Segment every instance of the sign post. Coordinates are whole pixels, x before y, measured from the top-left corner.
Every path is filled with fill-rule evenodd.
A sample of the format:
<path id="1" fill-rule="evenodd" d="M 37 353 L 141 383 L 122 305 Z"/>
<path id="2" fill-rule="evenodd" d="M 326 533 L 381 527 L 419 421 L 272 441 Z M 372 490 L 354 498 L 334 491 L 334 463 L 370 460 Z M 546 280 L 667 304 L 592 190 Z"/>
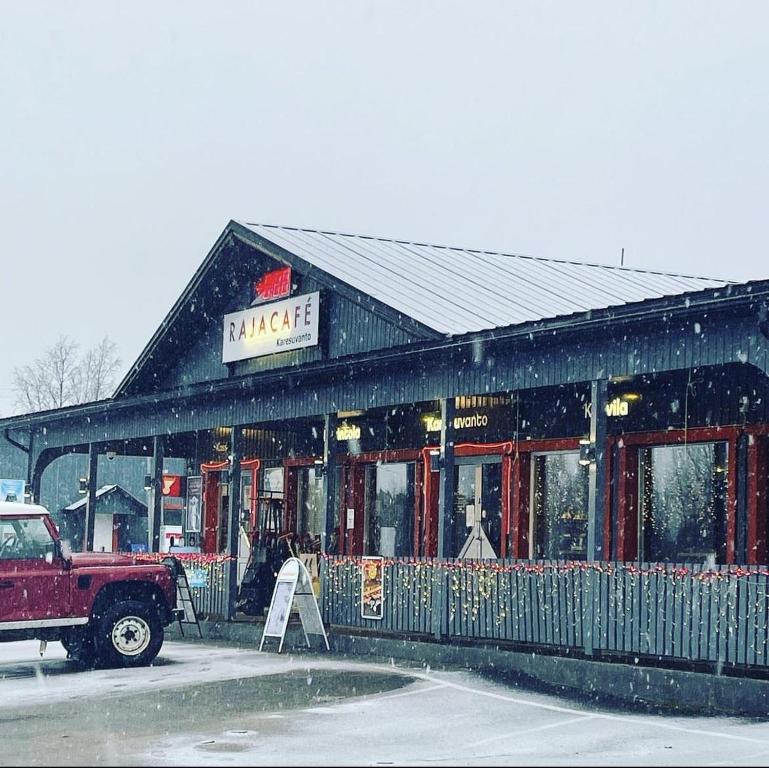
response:
<path id="1" fill-rule="evenodd" d="M 292 557 L 286 560 L 278 574 L 259 649 L 261 652 L 267 637 L 280 639 L 278 654 L 282 651 L 289 618 L 293 606 L 297 607 L 308 648 L 311 647 L 309 634 L 319 635 L 323 637 L 327 650 L 331 650 L 328 641 L 313 588 L 311 577 L 303 563 L 297 558 Z"/>

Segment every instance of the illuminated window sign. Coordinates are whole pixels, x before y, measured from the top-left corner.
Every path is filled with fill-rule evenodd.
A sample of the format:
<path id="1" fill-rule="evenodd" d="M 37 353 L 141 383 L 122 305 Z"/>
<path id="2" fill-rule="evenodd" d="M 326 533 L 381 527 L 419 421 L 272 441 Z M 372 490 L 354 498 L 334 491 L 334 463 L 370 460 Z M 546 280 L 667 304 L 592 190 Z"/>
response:
<path id="1" fill-rule="evenodd" d="M 607 403 L 605 407 L 606 416 L 612 418 L 629 416 L 630 411 L 630 403 L 634 403 L 641 400 L 641 395 L 634 393 L 628 393 L 614 398 Z M 592 403 L 585 403 L 584 408 L 585 419 L 592 418 Z"/>
<path id="2" fill-rule="evenodd" d="M 258 281 L 254 283 L 254 298 L 253 305 L 287 297 L 291 295 L 292 281 L 292 271 L 291 267 L 284 267 L 264 274 Z"/>
<path id="3" fill-rule="evenodd" d="M 453 425 L 455 430 L 489 427 L 489 417 L 486 413 L 478 412 L 459 414 L 454 417 Z M 423 417 L 426 432 L 440 432 L 442 428 L 442 418 L 438 415 L 427 415 Z"/>
<path id="4" fill-rule="evenodd" d="M 224 317 L 222 361 L 228 363 L 298 349 L 317 346 L 319 342 L 319 291 L 229 314 Z"/>
<path id="5" fill-rule="evenodd" d="M 606 415 L 609 417 L 620 417 L 629 415 L 629 404 L 628 402 L 617 397 L 610 401 L 606 406 Z"/>
<path id="6" fill-rule="evenodd" d="M 361 429 L 360 425 L 344 423 L 337 426 L 336 435 L 337 440 L 341 442 L 343 441 L 360 440 L 361 438 Z"/>

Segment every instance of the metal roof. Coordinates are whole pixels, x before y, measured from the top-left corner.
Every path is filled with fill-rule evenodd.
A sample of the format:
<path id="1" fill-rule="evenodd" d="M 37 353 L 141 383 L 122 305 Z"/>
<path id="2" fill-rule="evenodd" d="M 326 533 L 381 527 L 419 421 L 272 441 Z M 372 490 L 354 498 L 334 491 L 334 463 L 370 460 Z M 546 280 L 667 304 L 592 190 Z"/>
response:
<path id="1" fill-rule="evenodd" d="M 96 490 L 96 498 L 97 500 L 106 495 L 117 491 L 127 497 L 138 505 L 146 508 L 146 505 L 129 492 L 117 484 L 107 484 Z M 87 495 L 63 509 L 64 512 L 69 512 L 76 511 L 86 506 L 88 501 Z"/>
<path id="2" fill-rule="evenodd" d="M 440 333 L 457 335 L 578 313 L 728 285 L 728 281 L 620 267 L 416 243 L 365 236 L 238 222 L 241 226 L 399 312 Z"/>

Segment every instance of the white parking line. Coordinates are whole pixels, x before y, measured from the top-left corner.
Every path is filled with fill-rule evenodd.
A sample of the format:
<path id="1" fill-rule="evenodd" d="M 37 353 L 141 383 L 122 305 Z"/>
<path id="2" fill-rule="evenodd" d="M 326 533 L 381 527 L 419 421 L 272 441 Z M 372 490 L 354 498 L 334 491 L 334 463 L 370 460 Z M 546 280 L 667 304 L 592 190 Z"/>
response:
<path id="1" fill-rule="evenodd" d="M 699 736 L 758 744 L 769 748 L 769 739 L 760 739 L 744 736 L 702 729 L 688 728 L 667 723 L 660 717 L 652 721 L 643 717 L 633 717 L 600 713 L 590 713 L 595 718 L 609 721 L 626 723 L 636 726 L 641 725 Z M 529 701 L 512 696 L 472 688 L 460 684 L 447 681 L 413 670 L 410 675 L 435 683 L 443 683 L 448 687 L 468 693 L 514 704 L 577 716 L 586 716 L 588 713 L 572 708 Z"/>
<path id="2" fill-rule="evenodd" d="M 511 738 L 519 737 L 547 730 L 556 729 L 578 723 L 586 722 L 590 720 L 596 719 L 596 715 L 591 714 L 580 717 L 527 729 L 510 732 L 478 741 L 473 741 L 473 746 L 476 747 Z"/>
<path id="3" fill-rule="evenodd" d="M 380 696 L 375 700 L 380 701 L 385 701 L 393 699 L 424 694 L 439 690 L 444 689 L 448 686 L 443 683 L 428 687 L 394 694 L 389 694 Z"/>

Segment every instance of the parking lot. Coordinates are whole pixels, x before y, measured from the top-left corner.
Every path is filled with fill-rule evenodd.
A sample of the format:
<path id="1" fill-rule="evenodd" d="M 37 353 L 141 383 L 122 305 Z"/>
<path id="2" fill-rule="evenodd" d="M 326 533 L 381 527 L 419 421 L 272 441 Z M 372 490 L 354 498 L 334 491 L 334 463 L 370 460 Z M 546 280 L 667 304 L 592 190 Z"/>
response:
<path id="1" fill-rule="evenodd" d="M 769 764 L 769 723 L 725 718 L 679 717 L 613 710 L 504 685 L 465 671 L 412 668 L 386 660 L 375 662 L 335 657 L 264 653 L 218 645 L 167 642 L 155 667 L 133 670 L 82 670 L 67 662 L 62 648 L 54 643 L 41 661 L 36 643 L 0 644 L 0 731 L 4 764 L 45 765 L 309 765 L 398 764 L 467 765 L 536 764 L 721 765 Z"/>

